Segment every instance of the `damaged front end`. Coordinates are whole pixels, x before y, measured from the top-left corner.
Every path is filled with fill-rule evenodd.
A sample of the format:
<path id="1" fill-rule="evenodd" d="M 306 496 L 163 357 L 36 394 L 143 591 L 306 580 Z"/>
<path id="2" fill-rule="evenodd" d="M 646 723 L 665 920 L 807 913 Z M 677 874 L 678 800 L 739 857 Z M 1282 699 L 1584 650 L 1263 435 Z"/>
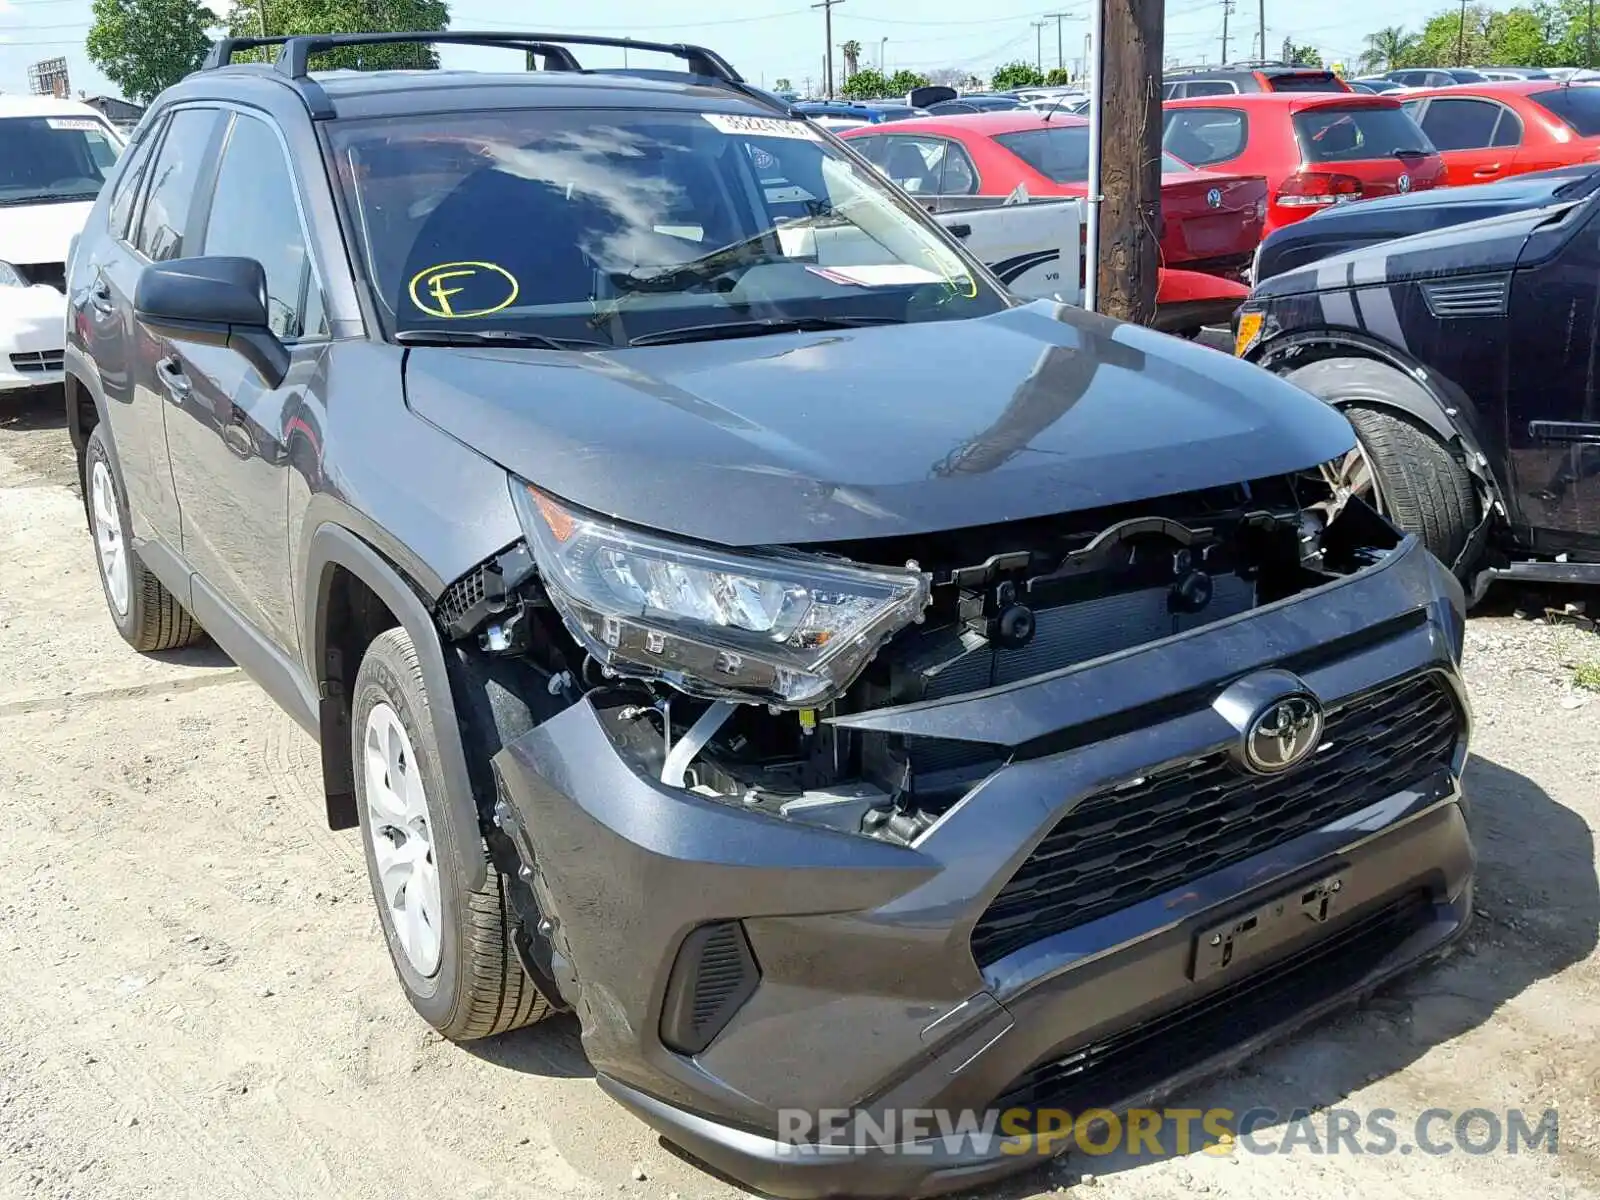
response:
<path id="1" fill-rule="evenodd" d="M 987 1108 L 1009 1097 L 1113 1107 L 1243 1046 L 1232 1022 L 1152 1060 L 1106 1052 L 1062 1075 L 1057 1065 L 1200 1003 L 1246 1006 L 1258 1035 L 1294 1024 L 1371 979 L 1388 976 L 1459 932 L 1470 897 L 1471 852 L 1458 799 L 1468 717 L 1457 668 L 1462 636 L 1460 585 L 1418 545 L 1313 470 L 1105 509 L 892 539 L 747 553 L 685 545 L 602 520 L 528 489 L 520 502 L 528 539 L 450 590 L 439 615 L 463 656 L 524 669 L 531 716 L 494 754 L 491 847 L 515 879 L 525 963 L 540 985 L 578 1011 L 588 1056 L 608 1091 L 679 1144 L 749 1184 L 780 1195 L 907 1195 L 1016 1170 L 1027 1156 L 798 1160 L 770 1140 L 780 1109 Z M 1201 976 L 1192 940 L 1237 909 L 1250 912 L 1296 886 L 1336 897 L 1305 924 L 1284 923 Z M 1286 695 L 1318 708 L 1316 752 L 1281 774 L 1248 767 L 1239 754 L 1253 721 Z M 1337 934 L 1342 973 L 1300 952 Z M 1262 992 L 1252 980 L 1302 961 L 1318 965 Z"/>

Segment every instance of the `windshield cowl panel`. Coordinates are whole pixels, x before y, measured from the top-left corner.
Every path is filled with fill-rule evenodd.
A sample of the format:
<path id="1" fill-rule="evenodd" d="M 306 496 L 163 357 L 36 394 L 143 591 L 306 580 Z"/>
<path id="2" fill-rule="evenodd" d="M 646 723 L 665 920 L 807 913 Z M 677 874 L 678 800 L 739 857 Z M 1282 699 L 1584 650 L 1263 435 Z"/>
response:
<path id="1" fill-rule="evenodd" d="M 801 322 L 891 323 L 976 317 L 1000 310 L 1010 303 L 926 215 L 856 163 L 807 122 L 776 117 L 661 111 L 520 109 L 333 124 L 330 136 L 340 187 L 388 335 L 421 329 L 495 330 L 584 345 L 623 346 L 664 335 L 684 341 L 725 323 L 747 329 Z"/>

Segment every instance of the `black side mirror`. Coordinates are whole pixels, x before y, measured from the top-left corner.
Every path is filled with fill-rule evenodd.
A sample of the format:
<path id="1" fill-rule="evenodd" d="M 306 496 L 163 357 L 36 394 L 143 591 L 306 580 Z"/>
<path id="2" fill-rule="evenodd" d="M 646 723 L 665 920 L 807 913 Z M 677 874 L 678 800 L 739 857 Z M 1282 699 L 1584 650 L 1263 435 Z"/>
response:
<path id="1" fill-rule="evenodd" d="M 258 371 L 270 388 L 280 386 L 289 368 L 289 351 L 268 326 L 265 272 L 259 262 L 249 258 L 216 256 L 179 259 L 150 265 L 141 272 L 135 289 L 134 310 L 136 318 L 154 333 L 169 338 L 225 346 L 240 354 Z"/>

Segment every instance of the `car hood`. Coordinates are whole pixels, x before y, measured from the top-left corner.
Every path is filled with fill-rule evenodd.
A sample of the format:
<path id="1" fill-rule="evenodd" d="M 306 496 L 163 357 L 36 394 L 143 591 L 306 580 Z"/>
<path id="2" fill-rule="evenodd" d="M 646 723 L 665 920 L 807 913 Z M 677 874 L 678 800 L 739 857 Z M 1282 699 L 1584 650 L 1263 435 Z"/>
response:
<path id="1" fill-rule="evenodd" d="M 93 207 L 93 201 L 54 203 L 0 208 L 0 260 L 12 263 L 65 263 L 72 237 L 81 232 Z"/>
<path id="2" fill-rule="evenodd" d="M 510 470 L 572 503 L 624 520 L 723 545 L 800 544 L 912 534 L 1095 508 L 1310 468 L 1348 450 L 1354 439 L 1346 420 L 1299 389 L 1217 351 L 1053 303 L 1039 302 L 983 318 L 586 353 L 527 350 L 413 348 L 406 357 L 406 396 L 413 411 Z"/>
<path id="3" fill-rule="evenodd" d="M 1582 202 L 1569 201 L 1462 223 L 1375 244 L 1346 253 L 1334 255 L 1261 281 L 1252 292 L 1252 298 L 1261 299 L 1385 283 L 1393 284 L 1417 279 L 1513 270 L 1530 235 L 1542 225 L 1556 220 Z"/>

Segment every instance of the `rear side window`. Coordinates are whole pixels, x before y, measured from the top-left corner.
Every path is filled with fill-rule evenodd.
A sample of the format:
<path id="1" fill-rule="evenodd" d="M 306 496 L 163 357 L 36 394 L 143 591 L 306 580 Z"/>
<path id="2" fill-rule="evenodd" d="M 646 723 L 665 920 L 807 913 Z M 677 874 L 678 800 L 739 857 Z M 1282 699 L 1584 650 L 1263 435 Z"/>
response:
<path id="1" fill-rule="evenodd" d="M 1571 127 L 1580 136 L 1587 137 L 1600 135 L 1600 88 L 1582 85 L 1561 87 L 1532 93 L 1530 98 Z"/>
<path id="2" fill-rule="evenodd" d="M 965 151 L 954 142 L 942 138 L 895 135 L 884 137 L 886 147 L 871 159 L 888 177 L 905 190 L 915 195 L 946 195 L 969 194 L 977 191 L 977 175 Z"/>
<path id="3" fill-rule="evenodd" d="M 219 167 L 203 242 L 203 254 L 252 258 L 261 263 L 266 276 L 269 326 L 281 339 L 290 340 L 326 331 L 303 325 L 309 293 L 316 288 L 290 171 L 276 133 L 259 119 L 241 116 L 236 118 Z"/>
<path id="4" fill-rule="evenodd" d="M 1435 148 L 1424 132 L 1410 116 L 1399 108 L 1357 108 L 1327 107 L 1296 113 L 1293 120 L 1303 160 L 1309 163 L 1332 162 L 1388 158 L 1401 151 L 1431 153 Z"/>
<path id="5" fill-rule="evenodd" d="M 152 261 L 168 261 L 194 252 L 185 244 L 197 186 L 209 164 L 214 137 L 218 130 L 220 113 L 217 109 L 179 109 L 172 117 L 156 158 L 135 244 Z"/>
<path id="6" fill-rule="evenodd" d="M 1319 92 L 1348 90 L 1333 73 L 1324 71 L 1287 74 L 1270 76 L 1266 80 L 1268 88 L 1275 92 Z"/>
<path id="7" fill-rule="evenodd" d="M 1192 81 L 1185 85 L 1184 96 L 1189 97 L 1199 97 L 1237 94 L 1238 88 L 1228 81 L 1210 80 L 1208 81 Z"/>
<path id="8" fill-rule="evenodd" d="M 1503 111 L 1499 105 L 1486 101 L 1468 98 L 1434 98 L 1423 113 L 1422 127 L 1435 146 L 1442 151 L 1451 151 L 1484 148 L 1494 144 L 1496 127 Z"/>
<path id="9" fill-rule="evenodd" d="M 1168 111 L 1165 115 L 1163 149 L 1179 159 L 1196 167 L 1208 166 L 1237 158 L 1244 150 L 1248 140 L 1248 118 L 1242 110 L 1228 108 L 1188 108 Z"/>
<path id="10" fill-rule="evenodd" d="M 1082 125 L 1050 127 L 995 136 L 995 141 L 1039 172 L 1057 183 L 1085 182 L 1088 177 L 1089 141 L 1087 126 Z"/>

